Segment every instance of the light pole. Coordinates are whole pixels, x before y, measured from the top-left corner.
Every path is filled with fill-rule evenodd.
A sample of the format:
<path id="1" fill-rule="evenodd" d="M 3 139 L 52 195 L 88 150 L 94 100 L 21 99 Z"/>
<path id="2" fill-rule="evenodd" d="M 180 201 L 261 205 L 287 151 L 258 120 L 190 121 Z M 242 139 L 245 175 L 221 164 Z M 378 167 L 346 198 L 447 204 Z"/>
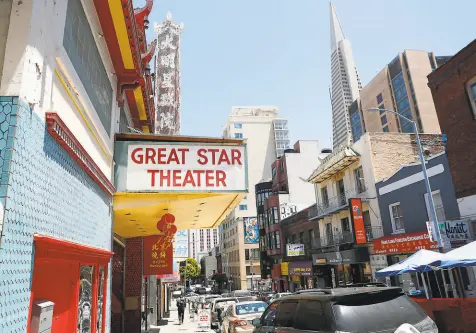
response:
<path id="1" fill-rule="evenodd" d="M 368 111 L 371 112 L 379 112 L 383 111 L 391 113 L 412 123 L 413 125 L 421 164 L 428 197 L 429 210 L 431 215 L 430 217 L 432 221 L 434 230 L 435 230 L 436 240 L 440 253 L 443 253 L 440 230 L 439 231 L 437 216 L 432 194 L 431 188 L 428 176 L 422 149 L 417 125 L 415 121 L 411 120 L 395 111 L 387 109 L 369 108 Z"/>
<path id="2" fill-rule="evenodd" d="M 250 263 L 251 269 L 251 274 L 252 278 L 251 283 L 251 290 L 255 291 L 254 290 L 254 269 L 253 262 L 251 259 Z"/>

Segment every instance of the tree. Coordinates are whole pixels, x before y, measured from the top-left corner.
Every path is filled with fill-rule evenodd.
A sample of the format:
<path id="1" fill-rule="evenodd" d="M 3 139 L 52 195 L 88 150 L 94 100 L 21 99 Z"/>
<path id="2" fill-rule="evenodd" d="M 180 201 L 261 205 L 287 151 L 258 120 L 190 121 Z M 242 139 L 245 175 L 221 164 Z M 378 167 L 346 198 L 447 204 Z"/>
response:
<path id="1" fill-rule="evenodd" d="M 200 276 L 200 272 L 201 272 L 200 266 L 197 261 L 193 258 L 187 258 L 186 260 L 186 264 L 181 262 L 179 272 L 180 270 L 180 275 L 183 279 L 185 270 L 186 268 L 186 277 L 187 279 L 192 278 L 196 278 Z"/>

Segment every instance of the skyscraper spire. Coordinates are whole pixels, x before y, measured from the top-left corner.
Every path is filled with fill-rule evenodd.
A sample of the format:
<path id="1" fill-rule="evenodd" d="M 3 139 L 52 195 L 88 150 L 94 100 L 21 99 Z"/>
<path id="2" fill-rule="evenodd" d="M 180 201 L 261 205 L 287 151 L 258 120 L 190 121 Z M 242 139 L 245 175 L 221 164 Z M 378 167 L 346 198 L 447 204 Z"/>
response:
<path id="1" fill-rule="evenodd" d="M 331 0 L 330 5 L 330 21 L 331 27 L 330 25 L 331 31 L 331 51 L 333 51 L 337 46 L 338 42 L 339 42 L 345 39 L 343 31 L 338 18 L 336 12 L 333 2 Z"/>
<path id="2" fill-rule="evenodd" d="M 352 136 L 351 133 L 351 123 L 349 118 L 348 109 L 351 104 L 358 98 L 359 92 L 362 88 L 355 65 L 349 40 L 345 39 L 344 34 L 336 13 L 333 3 L 330 1 L 331 55 L 331 79 L 332 83 L 331 96 L 333 131 L 333 148 L 336 149 L 343 145 L 350 145 Z"/>

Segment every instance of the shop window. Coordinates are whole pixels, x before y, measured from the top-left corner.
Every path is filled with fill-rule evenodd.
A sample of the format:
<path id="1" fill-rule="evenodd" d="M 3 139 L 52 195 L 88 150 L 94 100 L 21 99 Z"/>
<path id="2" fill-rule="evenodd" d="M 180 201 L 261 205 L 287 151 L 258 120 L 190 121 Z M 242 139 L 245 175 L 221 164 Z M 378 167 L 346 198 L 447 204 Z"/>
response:
<path id="1" fill-rule="evenodd" d="M 404 228 L 403 215 L 401 207 L 399 202 L 389 205 L 390 214 L 392 225 L 393 232 L 396 233 L 404 232 Z"/>
<path id="2" fill-rule="evenodd" d="M 293 328 L 294 326 L 294 319 L 295 311 L 297 307 L 297 301 L 291 301 L 289 302 L 282 302 L 278 305 L 278 309 L 276 319 L 276 327 L 286 327 Z"/>
<path id="3" fill-rule="evenodd" d="M 296 316 L 296 322 L 294 327 L 299 330 L 310 331 L 323 331 L 327 328 L 325 324 L 326 322 L 322 305 L 319 301 L 309 300 L 300 300 L 299 303 L 299 310 Z"/>

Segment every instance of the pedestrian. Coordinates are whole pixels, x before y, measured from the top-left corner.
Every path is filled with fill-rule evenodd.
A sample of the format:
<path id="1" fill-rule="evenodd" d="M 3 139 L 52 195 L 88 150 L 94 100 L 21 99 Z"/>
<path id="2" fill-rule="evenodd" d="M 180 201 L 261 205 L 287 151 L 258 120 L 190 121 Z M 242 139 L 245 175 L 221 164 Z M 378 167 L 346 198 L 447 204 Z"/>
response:
<path id="1" fill-rule="evenodd" d="M 177 302 L 178 314 L 179 320 L 179 324 L 182 324 L 184 320 L 184 314 L 186 306 L 186 303 L 182 296 Z"/>

